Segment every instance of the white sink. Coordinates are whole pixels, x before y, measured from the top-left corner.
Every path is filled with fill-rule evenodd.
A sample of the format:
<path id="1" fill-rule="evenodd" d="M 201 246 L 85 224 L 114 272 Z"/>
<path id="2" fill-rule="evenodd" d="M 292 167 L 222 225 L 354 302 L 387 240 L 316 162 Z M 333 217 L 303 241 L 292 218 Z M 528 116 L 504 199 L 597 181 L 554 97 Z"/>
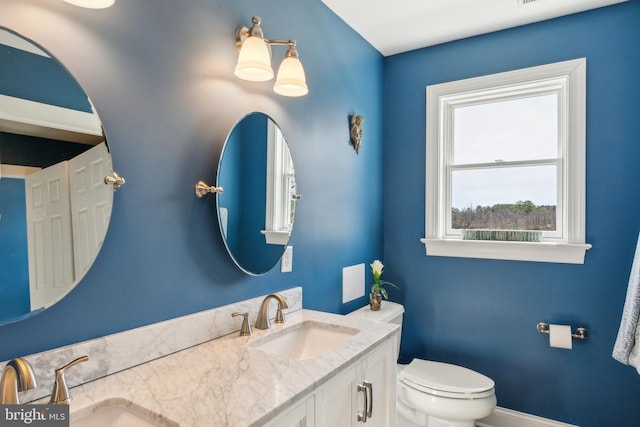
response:
<path id="1" fill-rule="evenodd" d="M 109 399 L 95 404 L 90 407 L 70 414 L 70 427 L 180 427 L 177 423 L 161 415 L 140 406 L 126 399 Z"/>
<path id="2" fill-rule="evenodd" d="M 266 352 L 284 355 L 296 359 L 302 360 L 314 358 L 327 351 L 336 347 L 360 331 L 358 329 L 314 321 L 305 321 L 303 322 L 283 329 L 273 334 L 250 343 L 249 346 Z"/>

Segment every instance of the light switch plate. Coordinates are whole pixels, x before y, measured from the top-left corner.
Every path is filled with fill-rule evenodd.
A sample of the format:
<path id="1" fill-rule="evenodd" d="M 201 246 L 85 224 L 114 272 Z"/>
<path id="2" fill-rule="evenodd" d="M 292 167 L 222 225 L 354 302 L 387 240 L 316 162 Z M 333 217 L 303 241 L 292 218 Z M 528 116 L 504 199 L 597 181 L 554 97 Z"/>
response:
<path id="1" fill-rule="evenodd" d="M 292 272 L 293 247 L 291 246 L 287 246 L 281 258 L 281 273 Z"/>

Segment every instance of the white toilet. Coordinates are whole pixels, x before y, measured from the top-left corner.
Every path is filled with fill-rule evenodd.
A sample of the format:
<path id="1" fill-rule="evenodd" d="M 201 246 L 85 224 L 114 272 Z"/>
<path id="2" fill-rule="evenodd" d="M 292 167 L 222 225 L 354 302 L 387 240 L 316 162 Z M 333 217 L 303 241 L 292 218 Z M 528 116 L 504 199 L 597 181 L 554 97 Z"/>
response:
<path id="1" fill-rule="evenodd" d="M 494 381 L 484 375 L 463 367 L 445 363 L 414 359 L 407 365 L 398 365 L 397 386 L 397 427 L 474 427 L 476 421 L 490 415 L 497 404 L 494 389 Z M 402 327 L 404 306 L 385 300 L 380 311 L 371 311 L 368 305 L 347 315 L 365 318 L 370 321 L 380 321 L 398 324 Z"/>

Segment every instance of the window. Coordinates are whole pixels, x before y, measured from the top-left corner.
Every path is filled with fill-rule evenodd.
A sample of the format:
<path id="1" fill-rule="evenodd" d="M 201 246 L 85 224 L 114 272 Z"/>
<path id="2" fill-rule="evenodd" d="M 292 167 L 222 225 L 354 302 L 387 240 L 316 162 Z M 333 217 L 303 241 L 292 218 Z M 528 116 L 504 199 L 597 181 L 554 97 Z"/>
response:
<path id="1" fill-rule="evenodd" d="M 267 173 L 266 196 L 265 230 L 260 231 L 265 235 L 266 244 L 286 245 L 290 237 L 294 221 L 297 196 L 295 174 L 293 162 L 287 143 L 279 127 L 269 120 L 268 125 L 267 150 Z"/>
<path id="2" fill-rule="evenodd" d="M 585 251 L 592 246 L 585 243 L 585 113 L 586 59 L 575 60 L 436 85 L 427 87 L 427 115 L 426 238 L 421 240 L 425 243 L 427 255 L 574 263 L 583 263 Z"/>

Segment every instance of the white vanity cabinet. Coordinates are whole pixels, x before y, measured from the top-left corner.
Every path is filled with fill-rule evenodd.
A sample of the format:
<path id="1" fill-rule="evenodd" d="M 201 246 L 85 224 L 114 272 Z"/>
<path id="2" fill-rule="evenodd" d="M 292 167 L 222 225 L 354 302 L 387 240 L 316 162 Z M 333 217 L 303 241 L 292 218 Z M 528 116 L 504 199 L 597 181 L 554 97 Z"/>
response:
<path id="1" fill-rule="evenodd" d="M 396 382 L 397 358 L 395 349 L 398 344 L 395 336 L 388 340 L 364 359 L 362 363 L 360 377 L 372 385 L 372 400 L 371 404 L 372 412 L 367 418 L 366 422 L 367 426 L 382 427 L 396 427 Z"/>
<path id="2" fill-rule="evenodd" d="M 274 420 L 268 423 L 265 427 L 316 427 L 315 418 L 315 402 L 316 398 L 314 394 L 300 400 L 284 413 L 279 416 Z"/>
<path id="3" fill-rule="evenodd" d="M 68 410 L 72 416 L 92 410 L 106 402 L 125 402 L 157 414 L 183 427 L 240 426 L 263 427 L 333 427 L 360 426 L 356 415 L 363 415 L 365 394 L 356 390 L 364 379 L 372 384 L 372 413 L 364 427 L 375 426 L 395 427 L 395 370 L 400 327 L 391 323 L 373 322 L 361 318 L 303 309 L 301 289 L 283 291 L 291 310 L 284 325 L 274 325 L 271 330 L 255 330 L 251 337 L 242 337 L 237 333 L 228 333 L 227 328 L 238 328 L 238 322 L 229 314 L 245 311 L 257 311 L 265 297 L 218 308 L 61 348 L 26 356 L 39 377 L 52 379 L 49 371 L 50 361 L 75 356 L 90 355 L 86 370 L 79 369 L 71 380 L 73 399 Z M 263 344 L 309 327 L 354 333 L 319 355 L 306 359 L 260 350 Z M 53 382 L 23 393 L 24 402 L 47 403 Z M 328 339 L 326 334 L 318 339 L 326 347 Z M 188 371 L 186 375 L 198 381 L 185 381 L 185 366 Z M 180 387 L 166 387 L 170 383 L 180 382 Z"/>
<path id="4" fill-rule="evenodd" d="M 358 405 L 358 398 L 357 385 L 359 382 L 359 368 L 356 363 L 338 374 L 326 383 L 318 393 L 318 410 L 319 425 L 326 426 L 348 426 L 357 425 L 357 418 L 358 414 L 362 414 L 363 406 L 363 401 Z"/>
<path id="5" fill-rule="evenodd" d="M 394 335 L 381 344 L 365 357 L 331 379 L 319 390 L 317 397 L 317 415 L 318 425 L 327 427 L 336 426 L 358 426 L 364 424 L 376 427 L 396 427 L 396 421 L 396 363 L 394 350 L 396 338 Z"/>
<path id="6" fill-rule="evenodd" d="M 355 362 L 320 386 L 314 393 L 298 401 L 282 414 L 267 424 L 268 427 L 356 427 L 362 425 L 377 427 L 396 427 L 396 366 L 395 349 L 397 345 L 397 338 L 393 334 L 363 358 Z"/>

